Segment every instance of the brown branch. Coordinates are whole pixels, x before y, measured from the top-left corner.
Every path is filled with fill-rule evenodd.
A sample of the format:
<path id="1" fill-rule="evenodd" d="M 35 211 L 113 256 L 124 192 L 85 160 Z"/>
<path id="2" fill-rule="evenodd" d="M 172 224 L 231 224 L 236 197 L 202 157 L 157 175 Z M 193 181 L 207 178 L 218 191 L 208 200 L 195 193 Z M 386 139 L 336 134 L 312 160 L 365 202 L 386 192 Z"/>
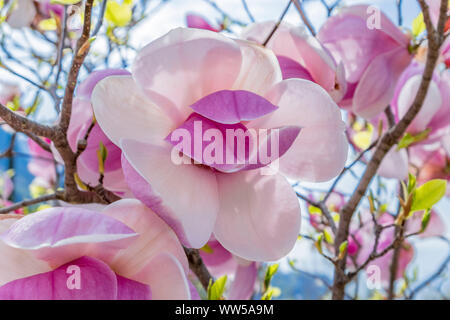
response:
<path id="1" fill-rule="evenodd" d="M 403 118 L 393 127 L 384 134 L 380 140 L 377 146 L 373 156 L 369 162 L 363 175 L 356 189 L 349 200 L 341 211 L 341 217 L 335 243 L 336 249 L 348 238 L 351 219 L 356 209 L 366 192 L 382 161 L 385 156 L 401 137 L 420 110 L 424 102 L 439 55 L 439 50 L 444 38 L 443 33 L 447 7 L 447 0 L 442 0 L 439 22 L 437 31 L 433 29 L 427 5 L 424 0 L 418 0 L 424 14 L 424 18 L 427 28 L 429 49 L 425 68 L 420 86 L 413 103 Z M 344 258 L 337 263 L 335 269 L 335 274 L 332 295 L 334 299 L 343 299 L 345 290 L 346 280 L 343 276 L 346 265 L 346 259 Z"/>
<path id="2" fill-rule="evenodd" d="M 262 46 L 264 46 L 265 47 L 273 36 L 276 31 L 279 27 L 284 18 L 287 13 L 292 2 L 292 0 L 289 0 L 289 2 L 285 8 L 282 14 L 273 28 L 270 33 L 262 44 Z"/>
<path id="3" fill-rule="evenodd" d="M 12 211 L 25 207 L 33 205 L 52 200 L 58 200 L 63 195 L 60 193 L 55 193 L 53 194 L 45 195 L 34 199 L 26 200 L 16 203 L 10 206 L 4 208 L 0 208 L 0 214 L 6 214 Z"/>
<path id="4" fill-rule="evenodd" d="M 204 288 L 206 291 L 207 289 L 211 278 L 212 279 L 213 279 L 211 275 L 203 262 L 198 250 L 196 249 L 184 248 L 184 250 L 188 259 L 190 269 L 193 271 Z"/>
<path id="5" fill-rule="evenodd" d="M 8 108 L 2 104 L 0 104 L 0 117 L 10 126 L 16 131 L 21 132 L 28 133 L 32 133 L 38 136 L 43 136 L 51 139 L 55 137 L 55 132 L 53 128 L 49 126 L 38 123 L 32 120 L 18 114 Z"/>
<path id="6" fill-rule="evenodd" d="M 73 97 L 80 69 L 89 51 L 89 43 L 91 23 L 91 14 L 94 0 L 87 0 L 85 4 L 84 23 L 81 37 L 78 40 L 71 66 L 65 91 L 62 107 L 61 116 L 59 124 L 59 128 L 65 133 L 67 131 L 70 121 L 72 110 L 72 105 Z"/>

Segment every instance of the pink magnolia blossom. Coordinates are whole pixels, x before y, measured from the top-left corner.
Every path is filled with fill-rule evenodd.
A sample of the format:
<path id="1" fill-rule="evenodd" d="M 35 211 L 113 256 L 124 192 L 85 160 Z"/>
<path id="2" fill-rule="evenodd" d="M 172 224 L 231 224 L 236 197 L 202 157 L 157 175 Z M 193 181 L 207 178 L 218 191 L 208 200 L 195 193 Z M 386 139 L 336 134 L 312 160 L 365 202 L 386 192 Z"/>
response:
<path id="1" fill-rule="evenodd" d="M 200 250 L 200 254 L 204 263 L 207 266 L 213 277 L 219 277 L 227 274 L 227 284 L 228 289 L 226 295 L 227 299 L 232 300 L 247 300 L 251 298 L 255 291 L 255 287 L 257 283 L 258 263 L 252 261 L 248 261 L 234 255 L 223 247 L 216 239 L 212 238 L 207 245 L 208 250 Z"/>
<path id="2" fill-rule="evenodd" d="M 8 103 L 12 103 L 16 100 L 15 99 L 19 98 L 21 94 L 20 89 L 16 84 L 0 81 L 0 103 L 5 106 L 8 106 Z M 1 128 L 5 131 L 9 133 L 11 133 L 16 132 L 8 125 L 3 125 Z M 16 112 L 22 115 L 24 114 L 23 109 L 19 107 L 19 110 L 16 110 Z"/>
<path id="3" fill-rule="evenodd" d="M 370 213 L 362 214 L 362 227 L 357 223 L 351 227 L 351 235 L 348 239 L 349 264 L 353 266 L 353 261 L 356 261 L 357 265 L 362 265 L 368 259 L 372 252 L 375 244 L 375 236 L 374 232 L 375 228 Z M 372 261 L 367 265 L 366 269 L 376 266 L 379 268 L 382 285 L 387 286 L 389 282 L 390 274 L 390 266 L 393 255 L 393 250 L 390 250 L 388 253 Z M 412 260 L 414 255 L 414 248 L 409 243 L 405 241 L 401 249 L 396 277 L 397 280 L 402 277 L 407 267 Z M 381 232 L 376 252 L 377 253 L 381 252 L 392 244 L 394 240 L 394 228 L 390 227 L 385 229 Z M 394 218 L 390 215 L 386 213 L 377 218 L 379 224 L 383 226 L 387 226 L 394 223 Z"/>
<path id="4" fill-rule="evenodd" d="M 104 145 L 108 153 L 104 165 L 104 184 L 105 188 L 114 192 L 121 196 L 128 194 L 128 188 L 124 178 L 121 166 L 121 150 L 112 142 L 108 138 L 97 123 L 92 127 L 87 140 L 87 146 L 78 159 L 77 164 L 77 171 L 82 181 L 94 186 L 98 184 L 99 176 L 99 161 L 97 153 L 100 147 L 100 142 Z M 92 73 L 77 87 L 76 96 L 73 103 L 72 114 L 67 136 L 70 147 L 75 151 L 77 150 L 77 144 L 79 140 L 83 140 L 87 131 L 91 126 L 94 116 L 91 104 L 91 96 L 94 86 L 101 80 L 106 77 L 113 75 L 129 75 L 128 71 L 120 69 L 105 69 L 107 70 L 96 71 Z"/>
<path id="5" fill-rule="evenodd" d="M 267 47 L 273 50 L 276 55 L 281 68 L 283 79 L 298 78 L 309 80 L 318 84 L 324 88 L 332 97 L 337 103 L 341 100 L 347 90 L 343 65 L 341 64 L 337 65 L 333 58 L 330 54 L 315 37 L 308 34 L 304 27 L 300 26 L 296 26 L 286 23 L 282 23 L 273 35 L 267 45 Z M 244 30 L 242 36 L 246 39 L 255 41 L 262 44 L 270 34 L 275 26 L 275 22 L 264 22 L 252 24 Z"/>
<path id="6" fill-rule="evenodd" d="M 49 152 L 43 149 L 35 142 L 29 138 L 27 141 L 31 158 L 28 164 L 28 169 L 32 175 L 36 177 L 41 178 L 44 183 L 49 187 L 53 186 L 56 181 L 56 169 L 52 153 Z M 50 139 L 44 138 L 43 139 L 44 142 L 51 143 Z"/>
<path id="7" fill-rule="evenodd" d="M 418 170 L 418 183 L 421 184 L 433 179 L 444 179 L 450 182 L 450 151 L 449 147 L 450 133 L 447 133 L 436 146 L 435 145 L 427 146 L 417 146 L 410 149 L 410 161 Z M 447 187 L 447 196 L 450 196 L 450 191 Z"/>
<path id="8" fill-rule="evenodd" d="M 0 189 L 1 199 L 4 202 L 8 200 L 12 194 L 14 190 L 14 184 L 12 180 L 8 171 L 6 171 L 0 174 Z"/>
<path id="9" fill-rule="evenodd" d="M 128 184 L 134 195 L 160 215 L 175 231 L 186 247 L 202 248 L 213 234 L 223 247 L 234 254 L 252 261 L 275 260 L 287 254 L 295 243 L 300 224 L 300 209 L 297 197 L 285 177 L 280 174 L 262 175 L 263 164 L 247 165 L 238 166 L 205 161 L 183 147 L 184 159 L 193 158 L 202 165 L 174 164 L 171 152 L 180 150 L 167 140 L 178 127 L 194 135 L 196 123 L 221 133 L 226 129 L 280 129 L 280 171 L 287 176 L 312 181 L 326 181 L 337 175 L 343 168 L 347 155 L 347 142 L 344 132 L 344 126 L 338 107 L 321 87 L 309 81 L 298 79 L 282 80 L 278 63 L 273 52 L 251 42 L 229 39 L 220 34 L 206 30 L 178 28 L 149 44 L 140 51 L 133 65 L 131 76 L 111 76 L 99 82 L 93 91 L 92 100 L 96 119 L 110 140 L 122 149 L 122 164 Z M 200 145 L 202 151 L 209 146 Z M 227 140 L 224 146 L 234 142 Z"/>
<path id="10" fill-rule="evenodd" d="M 50 0 L 41 0 L 37 1 L 29 0 L 17 0 L 16 5 L 7 19 L 8 24 L 13 28 L 17 28 L 28 27 L 37 19 L 47 19 L 51 17 L 51 14 L 55 14 L 57 16 L 62 17 L 64 6 L 56 4 L 52 4 Z M 35 1 L 37 4 L 36 6 Z"/>
<path id="11" fill-rule="evenodd" d="M 446 70 L 440 74 L 436 73 L 434 74 L 424 102 L 420 111 L 406 131 L 413 135 L 419 134 L 425 130 L 430 130 L 427 138 L 413 145 L 409 149 L 417 157 L 421 160 L 414 160 L 416 167 L 421 168 L 421 166 L 426 159 L 430 158 L 431 162 L 443 162 L 438 159 L 433 160 L 433 154 L 436 150 L 436 142 L 438 145 L 444 136 L 448 135 L 448 129 L 450 126 L 450 71 Z M 416 95 L 421 82 L 424 65 L 418 62 L 413 62 L 403 73 L 400 77 L 396 86 L 394 95 L 391 105 L 396 123 L 404 116 L 411 106 Z M 398 150 L 395 146 L 387 155 L 381 163 L 378 173 L 384 177 L 400 179 L 405 179 L 407 176 L 409 163 L 411 159 L 407 154 L 406 149 Z M 385 127 L 388 127 L 383 114 L 381 118 L 385 123 Z"/>
<path id="12" fill-rule="evenodd" d="M 190 294 L 186 276 L 188 265 L 183 249 L 172 230 L 149 209 L 138 201 L 133 199 L 124 199 L 105 207 L 101 212 L 78 208 L 53 208 L 40 211 L 20 218 L 9 215 L 1 217 L 0 224 L 1 239 L 0 250 L 2 257 L 0 264 L 0 299 L 81 299 L 85 300 L 98 299 L 189 299 Z"/>
<path id="13" fill-rule="evenodd" d="M 361 220 L 353 223 L 350 230 L 351 234 L 348 239 L 348 264 L 354 266 L 354 260 L 358 265 L 362 265 L 369 257 L 373 250 L 375 243 L 375 227 L 370 212 L 364 212 L 361 216 Z M 379 267 L 382 285 L 387 286 L 390 276 L 390 266 L 392 262 L 393 252 L 391 249 L 388 253 L 370 262 L 366 269 L 376 266 Z M 413 259 L 414 255 L 414 248 L 409 242 L 405 241 L 400 251 L 398 267 L 396 279 L 402 278 L 406 269 Z M 445 232 L 445 227 L 442 220 L 436 212 L 432 211 L 429 223 L 427 229 L 418 236 L 423 238 L 443 235 Z M 376 252 L 380 253 L 392 244 L 395 238 L 395 227 L 388 227 L 381 232 Z M 411 217 L 406 220 L 405 229 L 405 234 L 412 234 L 420 231 L 423 212 L 416 212 Z M 391 226 L 394 222 L 395 218 L 388 213 L 384 213 L 376 219 L 380 226 Z"/>
<path id="14" fill-rule="evenodd" d="M 440 75 L 437 73 L 434 74 L 424 102 L 420 111 L 408 128 L 407 131 L 413 134 L 417 134 L 427 129 L 432 130 L 429 135 L 434 136 L 444 127 L 450 125 L 450 102 L 448 98 L 450 98 L 450 72 L 445 72 Z M 391 105 L 396 121 L 397 122 L 405 115 L 411 106 L 418 91 L 422 78 L 425 66 L 418 62 L 413 62 L 401 75 L 396 85 L 395 92 Z M 429 143 L 431 139 L 427 139 L 426 142 Z"/>
<path id="15" fill-rule="evenodd" d="M 187 27 L 192 28 L 202 29 L 216 32 L 220 32 L 222 28 L 216 28 L 211 25 L 206 19 L 199 15 L 195 14 L 187 14 L 186 17 L 186 23 Z"/>
<path id="16" fill-rule="evenodd" d="M 395 83 L 402 72 L 408 65 L 411 60 L 411 55 L 408 50 L 410 39 L 382 13 L 380 17 L 380 29 L 376 28 L 371 29 L 366 25 L 369 17 L 367 5 L 358 5 L 344 8 L 335 16 L 328 19 L 318 34 L 318 39 L 331 53 L 338 63 L 343 63 L 348 87 L 344 98 L 340 105 L 345 108 L 366 119 L 371 119 L 382 112 L 389 104 L 394 94 Z"/>

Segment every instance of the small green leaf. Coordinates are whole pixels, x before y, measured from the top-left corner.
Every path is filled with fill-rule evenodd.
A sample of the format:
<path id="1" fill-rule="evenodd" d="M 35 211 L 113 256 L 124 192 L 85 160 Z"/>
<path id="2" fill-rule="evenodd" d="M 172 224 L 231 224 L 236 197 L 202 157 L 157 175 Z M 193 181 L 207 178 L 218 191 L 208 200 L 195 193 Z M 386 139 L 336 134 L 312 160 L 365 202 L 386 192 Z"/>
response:
<path id="1" fill-rule="evenodd" d="M 322 248 L 323 234 L 320 234 L 317 239 L 315 243 L 315 245 L 320 254 L 324 253 L 323 252 Z"/>
<path id="2" fill-rule="evenodd" d="M 323 232 L 325 241 L 329 244 L 333 244 L 334 242 L 332 235 L 327 231 L 329 230 L 324 229 Z"/>
<path id="3" fill-rule="evenodd" d="M 413 144 L 423 141 L 427 139 L 431 130 L 427 129 L 415 135 L 411 135 L 410 133 L 405 133 L 405 134 L 400 141 L 397 146 L 397 150 L 402 150 L 400 149 L 406 148 L 412 145 Z"/>
<path id="4" fill-rule="evenodd" d="M 431 215 L 431 209 L 428 209 L 424 212 L 421 223 L 421 228 L 420 232 L 423 233 L 426 229 L 429 223 Z"/>
<path id="5" fill-rule="evenodd" d="M 422 12 L 413 20 L 412 27 L 412 33 L 415 38 L 417 37 L 426 30 L 426 25 L 425 25 L 423 13 Z"/>
<path id="6" fill-rule="evenodd" d="M 274 293 L 275 292 L 273 288 L 270 288 L 262 295 L 261 300 L 272 300 L 272 297 Z"/>
<path id="7" fill-rule="evenodd" d="M 348 242 L 347 240 L 343 242 L 342 242 L 339 247 L 339 251 L 338 260 L 339 260 L 343 259 L 347 251 L 348 246 Z"/>
<path id="8" fill-rule="evenodd" d="M 107 157 L 108 153 L 107 149 L 101 141 L 99 143 L 99 150 L 98 148 L 97 153 L 99 168 L 99 173 L 103 174 L 104 172 L 104 164 Z"/>
<path id="9" fill-rule="evenodd" d="M 408 184 L 407 189 L 409 195 L 415 188 L 416 186 L 416 177 L 410 173 L 409 174 Z"/>
<path id="10" fill-rule="evenodd" d="M 270 286 L 270 283 L 273 277 L 276 273 L 278 269 L 279 265 L 280 264 L 274 264 L 269 266 L 268 265 L 264 279 L 264 287 L 266 291 Z"/>
<path id="11" fill-rule="evenodd" d="M 436 179 L 427 182 L 415 190 L 415 194 L 411 209 L 411 213 L 412 212 L 430 209 L 445 195 L 447 182 L 448 181 L 440 179 Z"/>
<path id="12" fill-rule="evenodd" d="M 208 300 L 221 300 L 223 296 L 227 279 L 226 275 L 217 279 L 213 284 L 212 280 L 210 280 L 210 281 L 207 292 L 207 296 Z"/>

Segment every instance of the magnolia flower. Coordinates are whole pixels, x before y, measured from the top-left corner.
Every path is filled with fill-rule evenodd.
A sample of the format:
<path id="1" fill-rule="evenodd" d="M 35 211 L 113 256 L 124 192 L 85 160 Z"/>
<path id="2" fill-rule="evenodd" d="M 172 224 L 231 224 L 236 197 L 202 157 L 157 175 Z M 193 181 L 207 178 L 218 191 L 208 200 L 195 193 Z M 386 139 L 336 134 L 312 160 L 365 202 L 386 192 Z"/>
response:
<path id="1" fill-rule="evenodd" d="M 247 151 L 244 159 L 237 159 L 234 138 L 222 140 L 227 129 L 244 135 L 252 130 L 277 128 L 279 144 L 267 147 L 274 151 L 278 145 L 280 171 L 293 178 L 314 181 L 326 181 L 337 175 L 342 169 L 346 160 L 348 147 L 344 131 L 344 126 L 338 107 L 321 87 L 309 81 L 298 79 L 282 80 L 278 62 L 271 51 L 253 43 L 240 40 L 231 40 L 220 34 L 206 30 L 178 28 L 149 44 L 140 51 L 132 68 L 132 76 L 110 76 L 98 83 L 93 92 L 92 101 L 97 121 L 110 140 L 121 148 L 125 176 L 134 195 L 160 215 L 175 231 L 186 247 L 202 248 L 212 235 L 230 252 L 251 261 L 275 260 L 287 254 L 295 243 L 300 224 L 300 209 L 298 199 L 285 177 L 280 174 L 262 175 L 265 163 L 258 160 L 250 164 Z M 201 128 L 210 129 L 222 146 L 213 149 L 218 154 L 222 151 L 231 157 L 231 161 L 211 161 L 203 157 L 212 145 L 199 140 L 175 142 L 179 132 L 202 138 Z M 192 165 L 189 159 L 194 159 L 197 164 Z M 246 141 L 254 141 L 251 135 Z M 178 158 L 180 150 L 184 158 Z M 192 153 L 192 143 L 196 145 Z"/>
<path id="2" fill-rule="evenodd" d="M 0 244 L 2 259 L 0 263 L 0 299 L 151 299 L 189 299 L 190 294 L 186 276 L 188 265 L 183 249 L 172 230 L 149 209 L 138 201 L 133 199 L 124 199 L 105 207 L 101 212 L 78 208 L 50 208 L 22 217 L 7 215 L 0 218 L 0 230 L 2 234 Z"/>
<path id="3" fill-rule="evenodd" d="M 410 160 L 413 166 L 417 169 L 418 174 L 417 181 L 421 184 L 433 179 L 444 179 L 450 182 L 450 134 L 448 131 L 447 134 L 442 137 L 441 141 L 433 145 L 422 145 L 411 148 L 410 153 Z M 450 196 L 450 188 L 447 188 L 447 196 Z"/>
<path id="4" fill-rule="evenodd" d="M 266 46 L 273 50 L 277 58 L 281 68 L 283 79 L 298 78 L 309 80 L 318 84 L 326 90 L 336 102 L 340 101 L 347 90 L 344 71 L 342 64 L 337 65 L 333 58 L 330 54 L 315 37 L 308 34 L 303 26 L 294 26 L 287 23 L 283 22 L 277 29 Z M 275 26 L 275 22 L 254 23 L 245 29 L 242 36 L 246 39 L 255 41 L 259 43 L 264 43 L 267 38 L 271 33 Z"/>
<path id="5" fill-rule="evenodd" d="M 8 107 L 18 113 L 24 115 L 23 109 L 19 106 L 20 94 L 21 94 L 20 89 L 16 84 L 8 83 L 9 82 L 0 81 L 0 103 L 4 106 Z M 5 132 L 12 133 L 16 132 L 8 125 L 4 124 L 1 127 Z M 0 122 L 3 122 L 1 118 L 0 117 Z"/>
<path id="6" fill-rule="evenodd" d="M 368 259 L 372 252 L 375 244 L 375 227 L 370 212 L 364 212 L 361 216 L 361 220 L 352 224 L 350 232 L 351 234 L 348 239 L 348 255 L 349 253 L 348 264 L 354 266 L 354 262 L 361 265 Z M 373 266 L 379 267 L 382 286 L 388 286 L 390 275 L 390 266 L 392 262 L 393 254 L 392 249 L 383 256 L 372 261 L 366 266 L 366 271 L 373 270 Z M 400 250 L 396 279 L 402 278 L 406 269 L 411 262 L 414 256 L 414 247 L 405 240 Z M 430 237 L 444 235 L 445 229 L 443 222 L 435 211 L 432 211 L 427 229 L 418 237 Z M 380 235 L 376 252 L 380 253 L 392 244 L 395 238 L 395 228 L 391 227 L 387 227 L 382 231 Z M 416 212 L 406 220 L 405 227 L 405 234 L 412 234 L 420 231 L 423 212 Z M 382 226 L 391 226 L 394 222 L 394 217 L 386 212 L 377 218 L 378 224 Z"/>
<path id="7" fill-rule="evenodd" d="M 427 129 L 431 130 L 430 136 L 434 136 L 444 127 L 450 125 L 450 72 L 444 72 L 441 77 L 436 73 L 434 74 L 424 102 L 420 111 L 407 129 L 411 134 L 417 134 Z M 421 63 L 413 62 L 401 75 L 396 86 L 394 96 L 391 105 L 396 121 L 397 122 L 407 113 L 413 102 L 418 91 L 422 78 L 425 66 Z"/>
<path id="8" fill-rule="evenodd" d="M 394 94 L 395 84 L 402 71 L 406 68 L 411 60 L 411 56 L 408 50 L 410 39 L 382 13 L 380 13 L 380 29 L 376 28 L 370 29 L 367 24 L 368 18 L 368 6 L 361 5 L 344 8 L 335 16 L 328 19 L 318 34 L 318 39 L 331 53 L 338 63 L 343 63 L 348 87 L 344 98 L 340 106 L 366 119 L 371 119 L 381 113 L 389 104 Z"/>
<path id="9" fill-rule="evenodd" d="M 0 174 L 0 193 L 1 197 L 0 201 L 3 203 L 8 201 L 14 190 L 14 184 L 11 178 L 11 175 L 9 171 L 5 171 Z"/>
<path id="10" fill-rule="evenodd" d="M 231 285 L 226 285 L 228 288 L 226 295 L 227 299 L 232 300 L 249 300 L 254 293 L 257 282 L 258 264 L 252 261 L 248 261 L 234 255 L 223 247 L 217 240 L 212 237 L 206 246 L 199 251 L 203 261 L 211 273 L 213 277 L 219 277 L 225 275 L 229 276 L 226 278 L 231 280 Z M 230 282 L 230 280 L 227 280 L 227 284 Z"/>
<path id="11" fill-rule="evenodd" d="M 370 256 L 373 250 L 375 243 L 375 236 L 373 232 L 375 228 L 369 212 L 362 219 L 363 227 L 358 226 L 351 231 L 351 235 L 348 239 L 348 244 L 349 264 L 352 265 L 355 260 L 358 266 L 363 264 Z M 391 250 L 384 255 L 372 261 L 367 265 L 366 270 L 369 271 L 375 266 L 379 268 L 381 281 L 383 286 L 388 286 L 390 277 L 390 267 L 393 256 L 393 250 Z M 400 250 L 398 267 L 395 279 L 402 278 L 407 267 L 413 259 L 414 253 L 414 247 L 405 240 Z M 395 238 L 395 230 L 392 226 L 383 230 L 380 235 L 378 244 L 376 250 L 376 254 L 381 252 L 392 244 Z M 378 222 L 381 226 L 387 226 L 394 223 L 394 218 L 390 215 L 386 213 L 377 218 Z"/>
<path id="12" fill-rule="evenodd" d="M 52 14 L 53 14 L 61 18 L 63 13 L 64 7 L 56 4 L 52 4 L 50 0 L 41 0 L 37 1 L 29 0 L 14 0 L 12 10 L 10 14 L 7 18 L 7 21 L 11 28 L 16 28 L 29 27 L 34 21 L 38 16 L 38 19 L 45 19 L 50 18 Z"/>
<path id="13" fill-rule="evenodd" d="M 450 71 L 446 70 L 441 74 L 436 73 L 434 74 L 421 109 L 406 131 L 413 135 L 417 135 L 427 130 L 429 131 L 425 139 L 410 146 L 410 151 L 414 153 L 420 153 L 422 159 L 429 158 L 436 149 L 435 143 L 438 143 L 446 133 L 446 128 L 450 126 Z M 394 116 L 394 119 L 397 123 L 405 115 L 411 106 L 418 91 L 422 78 L 424 67 L 421 63 L 414 62 L 406 69 L 400 77 L 396 86 L 394 95 L 391 105 Z M 408 165 L 410 161 L 406 149 L 398 150 L 395 146 L 385 157 L 380 166 L 378 173 L 384 177 L 400 179 L 406 179 L 408 172 Z M 385 127 L 388 127 L 384 114 L 380 117 L 385 123 Z"/>
<path id="14" fill-rule="evenodd" d="M 31 158 L 27 166 L 29 171 L 32 175 L 36 177 L 41 178 L 47 188 L 52 187 L 56 181 L 56 169 L 52 153 L 51 153 L 43 149 L 35 142 L 34 142 L 30 137 L 27 141 Z M 46 138 L 42 138 L 44 142 L 51 143 L 50 139 Z"/>
<path id="15" fill-rule="evenodd" d="M 213 27 L 208 21 L 201 16 L 196 14 L 187 14 L 186 17 L 186 23 L 187 27 L 192 28 L 202 29 L 216 32 L 220 32 L 222 30 L 221 29 Z"/>
<path id="16" fill-rule="evenodd" d="M 121 150 L 112 142 L 108 138 L 96 122 L 90 130 L 94 116 L 91 104 L 91 97 L 92 91 L 97 82 L 108 76 L 115 75 L 129 75 L 129 71 L 118 69 L 105 69 L 107 70 L 96 71 L 92 73 L 77 87 L 76 96 L 73 102 L 72 113 L 67 135 L 68 140 L 70 147 L 76 152 L 78 141 L 84 140 L 87 131 L 91 130 L 88 136 L 86 149 L 82 152 L 77 161 L 77 172 L 83 182 L 93 185 L 97 185 L 99 178 L 99 161 L 98 152 L 103 144 L 107 151 L 107 156 L 104 165 L 104 177 L 103 184 L 105 188 L 122 196 L 127 194 L 128 188 L 124 178 L 121 166 Z"/>

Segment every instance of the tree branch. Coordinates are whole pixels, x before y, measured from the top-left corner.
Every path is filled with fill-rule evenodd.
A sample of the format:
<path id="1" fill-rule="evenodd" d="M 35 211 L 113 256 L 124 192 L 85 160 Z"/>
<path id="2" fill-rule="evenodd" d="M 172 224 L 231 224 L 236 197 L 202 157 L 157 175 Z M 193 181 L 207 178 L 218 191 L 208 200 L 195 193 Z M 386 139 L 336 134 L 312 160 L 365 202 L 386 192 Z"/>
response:
<path id="1" fill-rule="evenodd" d="M 188 259 L 190 269 L 193 271 L 204 288 L 206 291 L 208 287 L 210 279 L 213 279 L 207 268 L 203 262 L 198 250 L 196 249 L 184 248 L 184 250 Z"/>
<path id="2" fill-rule="evenodd" d="M 442 0 L 440 15 L 437 33 L 432 26 L 431 20 L 425 0 L 418 0 L 424 14 L 424 19 L 427 27 L 429 47 L 426 65 L 420 86 L 413 103 L 403 118 L 393 127 L 384 134 L 380 140 L 377 146 L 373 156 L 369 162 L 363 175 L 356 189 L 349 200 L 341 211 L 341 217 L 335 244 L 336 252 L 341 244 L 348 238 L 351 219 L 362 198 L 365 194 L 383 159 L 389 151 L 401 137 L 420 110 L 424 102 L 439 55 L 439 50 L 443 40 L 444 19 L 446 18 L 447 4 L 447 0 Z M 343 299 L 344 295 L 346 282 L 344 277 L 341 276 L 346 265 L 346 259 L 344 258 L 335 266 L 335 275 L 333 287 L 333 299 Z"/>

